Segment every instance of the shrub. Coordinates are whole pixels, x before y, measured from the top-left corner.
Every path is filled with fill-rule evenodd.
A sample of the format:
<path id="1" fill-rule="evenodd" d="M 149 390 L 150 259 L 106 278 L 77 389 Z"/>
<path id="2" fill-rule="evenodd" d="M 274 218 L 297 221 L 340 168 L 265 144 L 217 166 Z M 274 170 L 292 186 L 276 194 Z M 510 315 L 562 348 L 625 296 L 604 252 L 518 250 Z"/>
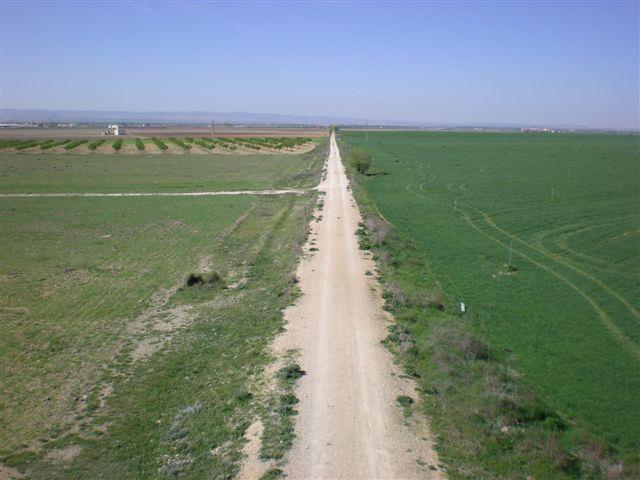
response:
<path id="1" fill-rule="evenodd" d="M 56 141 L 51 140 L 41 144 L 41 148 L 42 150 L 46 150 L 57 146 L 61 146 L 66 144 L 70 142 L 69 138 L 64 140 Z"/>
<path id="2" fill-rule="evenodd" d="M 352 148 L 349 153 L 348 158 L 349 165 L 357 170 L 359 173 L 364 174 L 369 170 L 372 164 L 373 160 L 371 154 L 361 149 L 357 148 Z"/>
<path id="3" fill-rule="evenodd" d="M 169 140 L 171 142 L 185 150 L 189 150 L 191 147 L 191 145 L 186 144 L 180 139 L 178 139 L 174 137 L 170 137 Z"/>
<path id="4" fill-rule="evenodd" d="M 115 140 L 112 145 L 113 149 L 117 152 L 121 149 L 123 144 L 123 140 L 121 139 L 117 139 L 119 140 Z"/>
<path id="5" fill-rule="evenodd" d="M 20 140 L 0 140 L 0 148 L 7 148 L 14 147 L 18 145 L 23 141 Z"/>
<path id="6" fill-rule="evenodd" d="M 396 282 L 392 281 L 388 281 L 385 286 L 385 290 L 383 296 L 391 306 L 406 305 L 407 301 L 407 296 L 402 290 Z"/>
<path id="7" fill-rule="evenodd" d="M 21 150 L 39 145 L 41 143 L 38 141 L 32 141 L 26 140 L 28 141 L 23 141 L 15 146 L 16 151 L 17 150 Z"/>
<path id="8" fill-rule="evenodd" d="M 75 140 L 66 144 L 64 148 L 68 151 L 72 150 L 78 146 L 83 144 L 88 142 L 86 141 L 88 140 Z"/>
<path id="9" fill-rule="evenodd" d="M 444 292 L 439 288 L 435 288 L 428 293 L 428 304 L 429 306 L 442 311 L 445 307 L 444 303 L 445 299 Z"/>
<path id="10" fill-rule="evenodd" d="M 278 379 L 286 384 L 292 384 L 299 378 L 305 375 L 307 373 L 296 363 L 295 363 L 284 366 L 275 374 Z"/>
<path id="11" fill-rule="evenodd" d="M 222 284 L 222 276 L 218 272 L 214 271 L 209 273 L 192 273 L 188 275 L 185 284 L 190 287 L 199 285 L 213 287 Z"/>
<path id="12" fill-rule="evenodd" d="M 88 144 L 88 148 L 92 151 L 94 151 L 101 145 L 106 141 L 103 139 L 101 140 L 97 140 L 93 141 Z"/>
<path id="13" fill-rule="evenodd" d="M 139 151 L 143 151 L 145 149 L 145 145 L 143 141 L 139 138 L 136 138 L 135 140 L 135 144 L 137 148 Z"/>
<path id="14" fill-rule="evenodd" d="M 377 215 L 370 214 L 365 216 L 364 222 L 369 233 L 370 240 L 373 245 L 378 246 L 383 245 L 392 232 L 392 226 Z"/>
<path id="15" fill-rule="evenodd" d="M 408 407 L 414 403 L 414 399 L 406 395 L 401 395 L 396 398 L 396 400 L 397 404 L 402 407 Z"/>
<path id="16" fill-rule="evenodd" d="M 156 137 L 152 137 L 152 139 L 151 139 L 153 142 L 160 150 L 165 151 L 168 149 L 167 145 L 161 140 L 160 139 Z"/>

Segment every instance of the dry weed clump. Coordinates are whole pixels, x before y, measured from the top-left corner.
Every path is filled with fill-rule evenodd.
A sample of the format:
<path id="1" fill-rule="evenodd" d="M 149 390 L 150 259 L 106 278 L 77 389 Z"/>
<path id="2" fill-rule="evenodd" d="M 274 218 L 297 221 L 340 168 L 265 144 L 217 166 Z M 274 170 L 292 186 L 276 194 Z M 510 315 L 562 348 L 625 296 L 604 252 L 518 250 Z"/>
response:
<path id="1" fill-rule="evenodd" d="M 388 328 L 388 336 L 383 340 L 383 344 L 389 346 L 393 345 L 397 349 L 399 353 L 406 353 L 413 349 L 415 346 L 413 339 L 409 331 L 400 325 L 398 324 L 391 324 Z"/>
<path id="2" fill-rule="evenodd" d="M 369 214 L 364 217 L 364 223 L 366 227 L 371 244 L 378 247 L 384 245 L 393 232 L 392 226 L 377 215 Z"/>
<path id="3" fill-rule="evenodd" d="M 374 260 L 378 261 L 382 263 L 390 263 L 391 259 L 391 255 L 385 250 L 379 250 L 374 256 Z"/>
<path id="4" fill-rule="evenodd" d="M 444 293 L 441 288 L 437 288 L 432 290 L 427 294 L 428 302 L 429 306 L 438 310 L 443 311 L 445 308 L 445 297 Z"/>
<path id="5" fill-rule="evenodd" d="M 493 359 L 489 346 L 483 342 L 473 337 L 456 324 L 454 320 L 450 320 L 439 324 L 434 327 L 428 339 L 428 348 L 432 353 L 435 364 L 443 371 L 449 371 L 453 368 L 457 368 L 470 361 L 487 361 Z"/>
<path id="6" fill-rule="evenodd" d="M 391 306 L 403 306 L 407 304 L 407 296 L 396 282 L 392 281 L 386 282 L 383 297 Z"/>

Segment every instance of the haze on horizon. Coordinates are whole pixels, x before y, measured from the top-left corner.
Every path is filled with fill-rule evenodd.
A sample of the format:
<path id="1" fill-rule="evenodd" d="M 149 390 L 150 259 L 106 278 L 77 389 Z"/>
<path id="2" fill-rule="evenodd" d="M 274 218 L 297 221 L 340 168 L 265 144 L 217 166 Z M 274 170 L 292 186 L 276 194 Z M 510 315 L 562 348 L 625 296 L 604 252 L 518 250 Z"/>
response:
<path id="1" fill-rule="evenodd" d="M 639 58 L 640 4 L 636 1 L 551 3 L 547 2 L 506 3 L 353 1 L 277 2 L 154 1 L 70 2 L 1 1 L 0 108 L 130 111 L 239 111 L 432 123 L 572 125 L 593 128 L 640 129 Z"/>

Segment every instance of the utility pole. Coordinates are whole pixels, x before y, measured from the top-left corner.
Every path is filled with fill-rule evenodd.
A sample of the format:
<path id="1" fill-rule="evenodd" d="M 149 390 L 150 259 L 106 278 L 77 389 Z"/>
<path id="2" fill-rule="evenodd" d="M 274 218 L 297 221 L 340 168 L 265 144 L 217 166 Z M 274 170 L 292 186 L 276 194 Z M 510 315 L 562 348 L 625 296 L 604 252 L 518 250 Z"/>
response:
<path id="1" fill-rule="evenodd" d="M 212 120 L 211 125 L 211 135 L 212 139 L 214 137 L 215 129 L 215 121 Z"/>
<path id="2" fill-rule="evenodd" d="M 365 127 L 365 143 L 368 143 L 368 122 L 367 120 Z"/>

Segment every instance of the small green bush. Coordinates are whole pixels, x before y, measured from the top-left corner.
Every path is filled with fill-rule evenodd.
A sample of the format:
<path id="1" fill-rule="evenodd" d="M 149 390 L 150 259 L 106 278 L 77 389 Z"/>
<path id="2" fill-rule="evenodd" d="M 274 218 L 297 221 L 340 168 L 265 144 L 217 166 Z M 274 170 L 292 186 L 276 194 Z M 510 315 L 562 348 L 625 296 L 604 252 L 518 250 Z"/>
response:
<path id="1" fill-rule="evenodd" d="M 139 151 L 143 151 L 145 149 L 145 145 L 143 141 L 139 138 L 136 138 L 135 140 L 135 144 L 137 148 Z"/>
<path id="2" fill-rule="evenodd" d="M 41 149 L 43 150 L 47 150 L 52 148 L 55 147 L 64 145 L 70 142 L 70 139 L 64 139 L 66 140 L 55 141 L 51 140 L 41 144 Z"/>
<path id="3" fill-rule="evenodd" d="M 18 145 L 23 141 L 20 140 L 0 140 L 0 148 L 7 148 L 14 147 Z"/>
<path id="4" fill-rule="evenodd" d="M 88 148 L 92 151 L 94 151 L 101 145 L 106 141 L 103 139 L 100 140 L 97 140 L 93 141 L 88 144 Z"/>
<path id="5" fill-rule="evenodd" d="M 87 140 L 75 140 L 66 144 L 64 148 L 68 151 L 72 150 L 78 146 L 88 142 Z"/>
<path id="6" fill-rule="evenodd" d="M 373 160 L 371 154 L 361 149 L 357 148 L 352 148 L 349 153 L 348 158 L 349 165 L 357 170 L 359 173 L 364 174 L 369 170 L 372 164 Z"/>
<path id="7" fill-rule="evenodd" d="M 214 271 L 209 273 L 193 273 L 189 274 L 186 280 L 186 285 L 190 287 L 199 285 L 212 287 L 213 286 L 217 286 L 222 284 L 222 276 L 218 272 Z"/>
<path id="8" fill-rule="evenodd" d="M 32 141 L 26 140 L 28 141 L 23 141 L 19 144 L 15 145 L 15 149 L 17 150 L 21 150 L 32 147 L 40 145 L 40 141 Z"/>
<path id="9" fill-rule="evenodd" d="M 187 150 L 191 149 L 191 145 L 186 144 L 180 139 L 178 139 L 174 137 L 170 137 L 169 140 L 171 142 L 185 150 Z"/>
<path id="10" fill-rule="evenodd" d="M 305 375 L 306 372 L 296 363 L 293 363 L 281 368 L 276 374 L 276 377 L 281 381 L 287 384 L 291 383 L 292 384 L 299 378 Z"/>
<path id="11" fill-rule="evenodd" d="M 165 151 L 168 149 L 167 145 L 161 140 L 160 139 L 156 137 L 152 137 L 152 139 L 151 139 L 153 142 L 160 150 Z"/>
<path id="12" fill-rule="evenodd" d="M 113 142 L 112 147 L 116 152 L 120 151 L 120 148 L 121 150 L 123 144 L 123 140 L 122 139 L 118 139 Z"/>

